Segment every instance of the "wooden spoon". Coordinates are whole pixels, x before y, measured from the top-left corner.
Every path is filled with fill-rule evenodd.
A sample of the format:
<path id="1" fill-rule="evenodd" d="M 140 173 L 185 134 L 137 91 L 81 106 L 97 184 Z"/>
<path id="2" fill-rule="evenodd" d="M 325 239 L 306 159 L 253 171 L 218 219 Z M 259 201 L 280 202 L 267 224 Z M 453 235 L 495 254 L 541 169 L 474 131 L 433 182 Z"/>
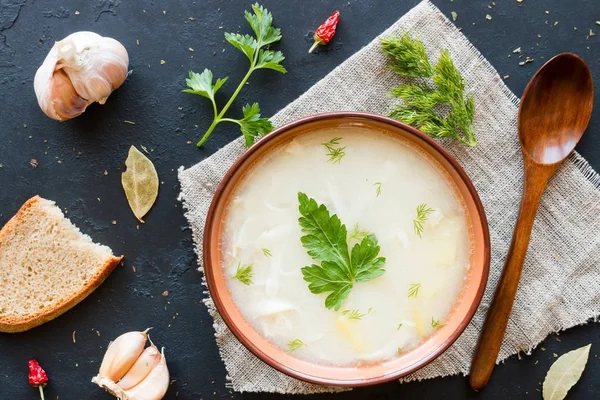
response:
<path id="1" fill-rule="evenodd" d="M 537 209 L 548 181 L 561 163 L 573 150 L 585 131 L 592 113 L 594 93 L 591 74 L 585 62 L 573 53 L 562 53 L 552 58 L 537 71 L 525 89 L 520 104 L 518 119 L 518 128 L 524 161 L 524 184 L 521 204 L 511 244 L 502 275 L 498 284 L 493 301 L 489 309 L 470 372 L 470 386 L 477 391 L 485 387 L 493 371 L 502 342 L 517 289 Z"/>

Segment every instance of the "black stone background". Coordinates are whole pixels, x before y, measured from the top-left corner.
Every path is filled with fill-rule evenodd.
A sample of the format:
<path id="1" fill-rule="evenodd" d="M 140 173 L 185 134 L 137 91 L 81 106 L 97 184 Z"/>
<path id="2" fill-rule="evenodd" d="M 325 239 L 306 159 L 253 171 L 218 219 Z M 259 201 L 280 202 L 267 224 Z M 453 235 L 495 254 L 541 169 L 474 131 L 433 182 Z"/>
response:
<path id="1" fill-rule="evenodd" d="M 45 399 L 107 399 L 111 397 L 89 382 L 97 371 L 107 343 L 123 332 L 151 327 L 154 342 L 165 347 L 173 383 L 165 399 L 231 398 L 240 399 L 277 399 L 279 395 L 233 393 L 225 387 L 225 371 L 214 340 L 211 319 L 201 301 L 203 291 L 193 251 L 191 234 L 177 198 L 179 191 L 176 170 L 180 165 L 190 167 L 241 134 L 232 125 L 221 124 L 201 151 L 193 145 L 210 122 L 211 110 L 206 99 L 181 93 L 188 70 L 212 69 L 217 76 L 230 75 L 230 80 L 217 98 L 222 105 L 247 70 L 246 58 L 223 40 L 224 31 L 249 31 L 242 15 L 251 0 L 220 1 L 80 0 L 0 0 L 0 219 L 0 225 L 6 222 L 28 198 L 36 194 L 55 200 L 80 229 L 127 258 L 90 297 L 58 319 L 23 334 L 0 334 L 0 399 L 37 399 L 39 393 L 27 384 L 27 361 L 35 356 L 51 376 Z M 233 106 L 233 117 L 247 101 L 259 101 L 265 116 L 273 115 L 408 11 L 417 1 L 356 0 L 286 1 L 265 0 L 284 36 L 278 47 L 286 56 L 287 75 L 265 70 L 254 75 Z M 600 42 L 600 7 L 597 0 L 499 1 L 435 0 L 446 15 L 456 10 L 458 17 L 456 24 L 497 69 L 513 92 L 520 95 L 532 74 L 545 60 L 562 51 L 575 51 L 587 61 L 595 78 L 600 81 L 600 63 L 597 50 Z M 132 75 L 104 106 L 92 105 L 84 115 L 62 124 L 49 119 L 39 110 L 33 90 L 33 75 L 54 42 L 78 30 L 89 30 L 118 39 L 128 48 Z M 571 399 L 596 399 L 600 390 L 599 369 L 600 325 L 592 323 L 549 338 L 529 356 L 513 357 L 497 368 L 488 387 L 481 393 L 471 392 L 464 377 L 451 377 L 401 385 L 393 382 L 344 394 L 313 396 L 308 398 L 389 399 L 539 399 L 542 379 L 556 355 L 593 342 L 590 360 L 582 378 L 569 395 Z M 138 231 L 119 181 L 128 149 L 131 144 L 148 147 L 162 182 L 157 202 Z M 343 18 L 333 43 L 313 55 L 307 54 L 312 31 L 337 7 Z M 600 117 L 596 113 L 578 150 L 600 171 Z M 522 67 L 513 49 L 518 47 L 535 61 Z M 34 170 L 29 163 L 33 157 L 40 163 Z M 598 35 L 587 38 L 592 28 Z"/>

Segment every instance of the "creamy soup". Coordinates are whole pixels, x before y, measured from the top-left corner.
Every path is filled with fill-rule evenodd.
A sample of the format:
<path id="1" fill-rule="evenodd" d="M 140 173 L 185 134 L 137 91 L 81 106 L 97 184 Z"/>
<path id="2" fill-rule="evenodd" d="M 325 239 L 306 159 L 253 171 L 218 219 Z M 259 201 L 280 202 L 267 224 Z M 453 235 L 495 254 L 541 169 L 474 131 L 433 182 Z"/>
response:
<path id="1" fill-rule="evenodd" d="M 345 126 L 307 133 L 284 145 L 256 164 L 237 187 L 227 213 L 222 238 L 223 266 L 234 301 L 249 323 L 274 344 L 300 358 L 321 364 L 345 366 L 377 362 L 393 358 L 417 346 L 443 325 L 456 305 L 469 267 L 470 249 L 469 223 L 459 195 L 439 165 L 416 148 L 397 138 L 360 127 Z M 385 257 L 384 274 L 367 282 L 356 282 L 338 310 L 326 308 L 325 301 L 329 293 L 312 294 L 301 268 L 319 263 L 309 256 L 301 241 L 303 234 L 299 222 L 299 191 L 325 205 L 331 214 L 336 214 L 347 229 L 347 242 L 350 249 L 368 233 L 375 235 L 380 247 L 379 256 Z"/>

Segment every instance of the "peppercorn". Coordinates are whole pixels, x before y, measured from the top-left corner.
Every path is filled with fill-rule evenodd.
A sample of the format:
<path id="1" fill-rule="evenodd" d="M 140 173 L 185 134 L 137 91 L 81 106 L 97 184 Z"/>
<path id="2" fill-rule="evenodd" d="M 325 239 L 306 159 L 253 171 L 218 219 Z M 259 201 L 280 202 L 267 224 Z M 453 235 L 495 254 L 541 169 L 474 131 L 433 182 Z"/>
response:
<path id="1" fill-rule="evenodd" d="M 316 31 L 314 35 L 314 43 L 309 50 L 309 54 L 319 45 L 324 45 L 328 43 L 332 39 L 336 32 L 337 25 L 340 19 L 340 13 L 336 10 Z"/>

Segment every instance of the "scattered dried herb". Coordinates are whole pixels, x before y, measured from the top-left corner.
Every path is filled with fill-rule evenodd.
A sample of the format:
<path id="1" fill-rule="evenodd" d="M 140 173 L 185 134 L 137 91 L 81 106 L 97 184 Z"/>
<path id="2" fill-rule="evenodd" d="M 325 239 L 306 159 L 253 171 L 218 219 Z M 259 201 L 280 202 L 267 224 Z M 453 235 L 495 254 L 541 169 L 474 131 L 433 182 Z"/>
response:
<path id="1" fill-rule="evenodd" d="M 454 11 L 452 11 L 451 14 L 453 21 L 456 21 L 458 18 L 458 14 Z"/>
<path id="2" fill-rule="evenodd" d="M 140 222 L 144 223 L 143 218 L 148 212 L 154 204 L 158 194 L 159 181 L 156 170 L 152 162 L 132 144 L 129 150 L 127 158 L 125 162 L 126 166 L 126 171 L 122 173 L 122 184 L 130 207 L 136 217 Z"/>
<path id="3" fill-rule="evenodd" d="M 475 108 L 474 98 L 470 95 L 465 96 L 465 83 L 460 73 L 456 68 L 447 50 L 442 50 L 437 63 L 434 67 L 428 59 L 424 45 L 419 39 L 413 38 L 406 32 L 399 36 L 391 36 L 381 40 L 382 51 L 392 59 L 390 69 L 402 77 L 421 78 L 391 90 L 391 95 L 401 99 L 404 104 L 395 106 L 389 115 L 393 118 L 414 126 L 434 138 L 453 138 L 466 145 L 473 147 L 477 144 L 473 127 Z M 426 79 L 432 79 L 430 84 Z"/>
<path id="4" fill-rule="evenodd" d="M 565 398 L 570 388 L 576 384 L 580 378 L 585 368 L 588 358 L 591 344 L 569 352 L 558 358 L 552 365 L 548 371 L 543 384 L 542 392 L 544 400 L 561 400 Z"/>
<path id="5" fill-rule="evenodd" d="M 253 14 L 245 10 L 245 18 L 253 30 L 255 37 L 248 34 L 243 35 L 238 33 L 225 33 L 225 39 L 232 45 L 243 53 L 249 60 L 250 66 L 248 71 L 225 106 L 219 111 L 216 104 L 215 95 L 220 88 L 226 83 L 229 77 L 219 78 L 213 85 L 213 74 L 209 69 L 205 69 L 201 74 L 190 72 L 186 83 L 189 88 L 183 91 L 208 98 L 211 102 L 213 107 L 213 121 L 197 145 L 199 148 L 203 145 L 218 124 L 222 122 L 231 122 L 239 125 L 247 147 L 251 146 L 257 137 L 261 137 L 270 132 L 274 127 L 268 118 L 261 118 L 259 103 L 247 104 L 242 108 L 243 118 L 239 119 L 224 118 L 224 116 L 254 71 L 261 69 L 269 69 L 284 73 L 288 72 L 281 64 L 285 57 L 280 51 L 274 51 L 266 48 L 281 39 L 280 29 L 272 27 L 273 17 L 268 10 L 257 3 L 252 6 Z"/>
<path id="6" fill-rule="evenodd" d="M 445 326 L 446 325 L 439 322 L 441 321 L 435 320 L 432 316 L 431 325 L 433 329 Z"/>

